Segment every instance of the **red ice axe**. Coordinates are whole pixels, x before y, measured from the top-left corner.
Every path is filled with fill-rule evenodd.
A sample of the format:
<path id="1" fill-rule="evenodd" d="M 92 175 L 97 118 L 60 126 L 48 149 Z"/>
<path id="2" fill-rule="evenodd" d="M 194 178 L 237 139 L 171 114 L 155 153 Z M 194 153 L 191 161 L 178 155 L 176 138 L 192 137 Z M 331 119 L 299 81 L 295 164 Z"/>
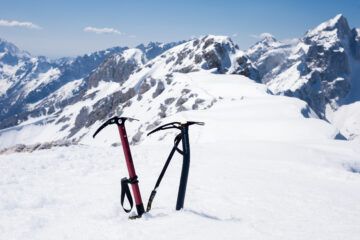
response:
<path id="1" fill-rule="evenodd" d="M 141 197 L 137 176 L 135 170 L 134 164 L 132 158 L 125 126 L 125 121 L 128 120 L 132 121 L 133 120 L 138 120 L 136 119 L 124 117 L 113 117 L 108 120 L 102 125 L 98 128 L 96 132 L 94 133 L 93 138 L 103 129 L 107 126 L 111 124 L 117 124 L 123 148 L 127 166 L 129 174 L 129 179 L 125 177 L 121 179 L 121 204 L 125 212 L 130 212 L 133 206 L 133 202 L 129 188 L 127 184 L 131 184 L 135 201 L 137 211 L 138 215 L 134 217 L 128 217 L 132 219 L 141 217 L 144 212 L 145 212 Z M 127 197 L 130 204 L 130 209 L 126 209 L 123 205 L 125 196 Z"/>

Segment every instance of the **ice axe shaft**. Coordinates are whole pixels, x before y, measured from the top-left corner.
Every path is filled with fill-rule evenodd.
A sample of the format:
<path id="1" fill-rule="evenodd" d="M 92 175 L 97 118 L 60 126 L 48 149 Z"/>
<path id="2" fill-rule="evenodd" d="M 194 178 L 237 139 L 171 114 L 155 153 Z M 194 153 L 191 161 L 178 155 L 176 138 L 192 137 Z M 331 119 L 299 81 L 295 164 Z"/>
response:
<path id="1" fill-rule="evenodd" d="M 124 124 L 118 126 L 120 136 L 126 161 L 130 179 L 134 179 L 137 175 L 136 174 L 134 165 L 130 149 L 127 135 L 126 131 L 125 126 Z M 134 183 L 136 184 L 131 184 L 135 200 L 137 211 L 139 216 L 140 216 L 145 212 L 142 200 L 138 183 Z"/>

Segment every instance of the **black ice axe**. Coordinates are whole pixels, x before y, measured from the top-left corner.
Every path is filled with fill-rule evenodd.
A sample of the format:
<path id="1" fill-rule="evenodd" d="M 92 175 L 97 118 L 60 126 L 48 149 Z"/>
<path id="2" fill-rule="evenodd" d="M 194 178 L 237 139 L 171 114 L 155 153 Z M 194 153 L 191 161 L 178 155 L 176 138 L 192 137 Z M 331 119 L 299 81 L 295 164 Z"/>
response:
<path id="1" fill-rule="evenodd" d="M 153 130 L 147 134 L 148 136 L 158 131 L 170 129 L 174 128 L 180 130 L 180 133 L 175 137 L 174 141 L 174 145 L 161 172 L 158 178 L 154 188 L 150 195 L 147 207 L 147 212 L 151 211 L 151 206 L 154 198 L 156 194 L 156 191 L 160 184 L 162 179 L 173 156 L 176 151 L 183 156 L 183 162 L 180 181 L 176 206 L 176 210 L 183 209 L 186 190 L 188 176 L 190 164 L 190 154 L 189 133 L 188 135 L 189 126 L 194 124 L 199 125 L 204 125 L 204 123 L 202 122 L 187 121 L 182 123 L 178 122 L 172 122 L 161 126 Z M 182 151 L 177 147 L 182 140 Z"/>

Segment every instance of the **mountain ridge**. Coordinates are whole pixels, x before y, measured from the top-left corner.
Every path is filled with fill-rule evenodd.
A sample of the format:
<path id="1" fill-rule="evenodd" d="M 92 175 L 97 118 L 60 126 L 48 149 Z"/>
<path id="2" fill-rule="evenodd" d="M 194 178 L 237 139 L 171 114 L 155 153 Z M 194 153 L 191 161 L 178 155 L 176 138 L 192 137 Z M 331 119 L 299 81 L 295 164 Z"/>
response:
<path id="1" fill-rule="evenodd" d="M 0 122 L 0 129 L 11 127 L 36 119 L 49 117 L 48 125 L 55 123 L 54 129 L 59 132 L 60 139 L 74 139 L 78 142 L 96 122 L 111 116 L 126 113 L 131 105 L 145 111 L 144 106 L 151 105 L 148 110 L 153 123 L 148 118 L 138 130 L 134 142 L 140 141 L 144 132 L 151 126 L 155 126 L 160 123 L 161 119 L 177 112 L 209 108 L 219 100 L 201 92 L 201 88 L 195 87 L 193 91 L 182 77 L 174 76 L 196 72 L 207 72 L 215 74 L 237 74 L 246 76 L 256 82 L 264 82 L 273 94 L 300 98 L 306 102 L 319 117 L 333 122 L 350 139 L 359 136 L 355 127 L 347 128 L 339 125 L 341 117 L 332 115 L 329 111 L 333 113 L 346 102 L 346 98 L 352 94 L 356 97 L 360 97 L 357 91 L 358 87 L 351 74 L 357 66 L 357 61 L 348 61 L 349 56 L 356 59 L 360 53 L 360 30 L 356 28 L 350 29 L 345 16 L 338 16 L 307 31 L 302 38 L 288 41 L 278 41 L 274 36 L 270 35 L 259 41 L 246 51 L 241 51 L 228 36 L 207 35 L 192 40 L 169 43 L 150 42 L 147 46 L 141 44 L 134 48 L 120 48 L 107 56 L 95 67 L 90 71 L 78 71 L 88 73 L 80 78 L 69 80 L 39 99 L 35 96 L 33 100 L 26 103 L 26 107 Z M 56 63 L 68 68 L 69 75 L 74 75 L 71 65 L 77 70 L 83 58 L 79 57 L 74 59 L 57 59 Z M 47 70 L 47 78 L 56 78 L 58 73 L 50 64 Z M 179 89 L 176 94 L 171 94 L 176 84 Z M 44 64 L 48 63 L 45 58 L 39 58 Z M 182 79 L 183 83 L 174 82 L 174 79 Z"/>

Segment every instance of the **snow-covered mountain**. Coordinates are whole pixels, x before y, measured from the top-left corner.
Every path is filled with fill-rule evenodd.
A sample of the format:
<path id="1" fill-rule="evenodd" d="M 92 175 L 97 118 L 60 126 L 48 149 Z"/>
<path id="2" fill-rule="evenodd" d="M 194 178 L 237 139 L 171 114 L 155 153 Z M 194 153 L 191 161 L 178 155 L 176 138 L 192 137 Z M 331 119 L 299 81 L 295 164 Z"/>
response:
<path id="1" fill-rule="evenodd" d="M 22 122 L 29 117 L 35 117 L 46 114 L 51 114 L 56 107 L 63 107 L 75 96 L 87 86 L 89 74 L 108 58 L 114 54 L 123 52 L 128 47 L 115 47 L 74 58 L 65 58 L 53 60 L 52 61 L 44 57 L 32 57 L 30 54 L 20 50 L 14 45 L 4 40 L 0 40 L 0 110 L 0 129 L 14 126 Z M 150 42 L 148 45 L 140 45 L 136 47 L 143 51 L 147 59 L 151 59 L 172 47 L 183 42 L 163 44 Z"/>
<path id="2" fill-rule="evenodd" d="M 108 117 L 130 111 L 127 115 L 135 117 L 142 114 L 147 115 L 142 119 L 144 123 L 138 130 L 133 142 L 139 141 L 144 132 L 160 123 L 161 119 L 180 111 L 210 108 L 217 99 L 203 91 L 201 87 L 190 84 L 191 80 L 183 77 L 175 81 L 174 76 L 178 73 L 187 73 L 201 71 L 207 71 L 224 74 L 238 74 L 246 76 L 254 80 L 259 81 L 258 73 L 249 60 L 228 37 L 208 35 L 204 37 L 179 44 L 161 45 L 165 49 L 169 46 L 174 46 L 165 52 L 157 50 L 160 55 L 152 59 L 149 55 L 149 51 L 140 48 L 128 49 L 107 58 L 86 78 L 69 82 L 39 101 L 28 105 L 30 110 L 4 120 L 1 125 L 8 128 L 2 131 L 2 135 L 13 133 L 18 129 L 23 129 L 19 134 L 25 131 L 27 125 L 48 123 L 41 129 L 51 136 L 48 140 L 70 139 L 78 141 L 89 134 L 89 129 L 94 127 L 94 123 L 104 121 Z M 31 142 L 40 141 L 34 138 Z"/>
<path id="3" fill-rule="evenodd" d="M 348 139 L 355 139 L 359 134 L 360 122 L 350 109 L 358 109 L 356 103 L 359 98 L 359 30 L 349 28 L 347 21 L 341 14 L 334 18 L 307 32 L 301 39 L 281 42 L 269 35 L 245 52 L 240 51 L 238 47 L 229 37 L 209 35 L 188 41 L 164 44 L 160 43 L 150 43 L 146 46 L 140 45 L 133 49 L 119 48 L 113 51 L 108 50 L 94 56 L 86 63 L 87 55 L 74 59 L 60 59 L 51 63 L 44 58 L 31 58 L 29 54 L 23 53 L 19 50 L 12 50 L 23 57 L 25 62 L 42 62 L 43 69 L 37 74 L 30 70 L 36 80 L 20 81 L 9 90 L 1 103 L 11 109 L 6 111 L 7 117 L 0 122 L 1 135 L 38 124 L 49 126 L 46 132 L 51 133 L 50 141 L 65 139 L 77 142 L 89 135 L 97 121 L 101 122 L 113 115 L 127 114 L 134 117 L 147 113 L 132 142 L 141 141 L 144 132 L 160 123 L 163 118 L 181 111 L 196 109 L 207 109 L 220 100 L 206 93 L 190 79 L 189 72 L 210 72 L 214 74 L 236 74 L 243 75 L 255 81 L 265 83 L 272 93 L 300 98 L 306 102 L 320 118 L 328 120 L 335 124 Z M 343 121 L 345 112 L 347 116 L 355 121 Z M 348 110 L 336 111 L 346 105 Z"/>
<path id="4" fill-rule="evenodd" d="M 259 71 L 261 79 L 265 83 L 271 79 L 269 72 L 280 65 L 284 62 L 291 52 L 292 48 L 297 41 L 296 39 L 289 41 L 283 42 L 276 40 L 274 36 L 267 34 L 262 40 L 258 42 L 254 45 L 249 48 L 246 52 L 250 59 Z"/>
<path id="5" fill-rule="evenodd" d="M 254 64 L 258 69 L 262 78 L 262 82 L 266 84 L 273 93 L 297 97 L 307 102 L 321 118 L 327 119 L 331 121 L 335 112 L 344 105 L 352 104 L 360 100 L 360 62 L 359 51 L 360 47 L 359 34 L 359 29 L 355 28 L 351 30 L 345 17 L 340 14 L 335 17 L 306 32 L 306 33 L 300 40 L 289 43 L 279 42 L 272 38 L 267 38 L 251 47 L 247 52 Z M 349 129 L 345 126 L 338 126 L 345 132 L 357 132 L 355 135 L 359 134 L 360 120 L 357 120 L 358 127 Z M 348 138 L 351 135 L 345 134 Z"/>
<path id="6" fill-rule="evenodd" d="M 135 47 L 138 49 L 139 49 L 144 52 L 145 55 L 147 60 L 150 60 L 156 57 L 169 49 L 185 42 L 187 41 L 180 41 L 178 42 L 163 43 L 159 42 L 151 42 L 146 45 L 142 44 L 141 44 Z"/>
<path id="7" fill-rule="evenodd" d="M 0 39 L 0 122 L 8 118 L 20 114 L 25 111 L 34 110 L 31 105 L 41 100 L 66 84 L 75 80 L 85 78 L 94 69 L 110 55 L 120 52 L 128 48 L 115 47 L 102 51 L 96 52 L 72 59 L 60 59 L 53 62 L 45 57 L 34 57 L 27 53 L 18 49 L 15 45 Z"/>

